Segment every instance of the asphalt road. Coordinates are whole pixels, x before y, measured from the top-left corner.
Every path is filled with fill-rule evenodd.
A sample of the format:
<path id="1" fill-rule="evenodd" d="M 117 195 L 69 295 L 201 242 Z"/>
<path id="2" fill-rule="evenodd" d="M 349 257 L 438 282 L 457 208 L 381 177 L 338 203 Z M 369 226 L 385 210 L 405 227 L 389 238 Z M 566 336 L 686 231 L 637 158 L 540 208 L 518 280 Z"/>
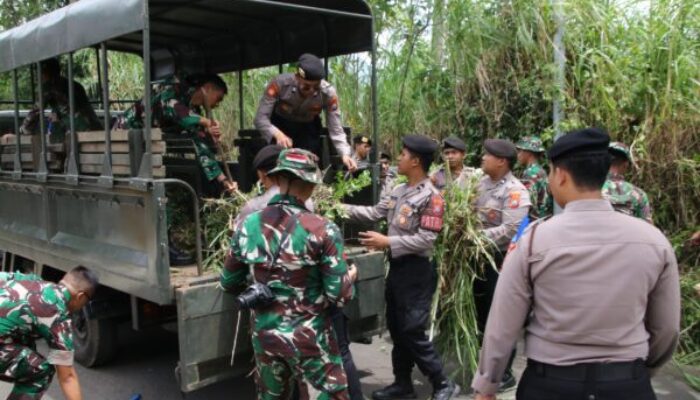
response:
<path id="1" fill-rule="evenodd" d="M 130 400 L 134 394 L 141 394 L 143 400 L 176 400 L 180 399 L 195 400 L 254 400 L 255 390 L 252 378 L 241 377 L 214 385 L 184 396 L 180 393 L 174 377 L 174 370 L 177 360 L 177 337 L 175 333 L 159 329 L 135 334 L 129 332 L 127 327 L 123 327 L 120 338 L 120 350 L 115 360 L 109 365 L 94 369 L 86 369 L 79 366 L 78 371 L 85 400 Z M 392 378 L 390 362 L 391 343 L 386 337 L 375 337 L 371 345 L 353 344 L 351 348 L 360 373 L 365 395 L 369 398 L 371 392 L 390 383 Z M 679 379 L 672 368 L 667 368 L 653 380 L 659 400 L 700 400 L 700 394 L 694 393 Z M 429 398 L 431 388 L 423 379 L 419 372 L 414 372 L 415 384 L 421 400 Z M 45 400 L 64 399 L 57 383 L 53 382 Z M 0 398 L 4 398 L 9 393 L 10 385 L 0 382 Z M 521 371 L 525 362 L 520 356 L 516 361 L 516 371 Z M 504 400 L 514 400 L 514 391 L 498 396 Z M 470 399 L 469 395 L 460 395 L 459 399 Z M 46 347 L 39 345 L 40 351 L 44 352 Z"/>

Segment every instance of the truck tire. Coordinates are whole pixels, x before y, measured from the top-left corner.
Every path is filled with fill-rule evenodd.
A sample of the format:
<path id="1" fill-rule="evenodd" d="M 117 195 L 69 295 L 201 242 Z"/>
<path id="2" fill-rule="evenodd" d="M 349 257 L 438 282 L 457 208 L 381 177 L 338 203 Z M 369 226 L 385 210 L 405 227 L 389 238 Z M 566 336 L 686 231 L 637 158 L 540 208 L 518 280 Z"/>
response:
<path id="1" fill-rule="evenodd" d="M 116 353 L 117 347 L 117 327 L 116 320 L 112 318 L 94 319 L 88 319 L 84 310 L 80 310 L 72 315 L 74 332 L 75 354 L 75 359 L 82 365 L 86 367 L 94 367 L 105 364 L 111 360 Z"/>

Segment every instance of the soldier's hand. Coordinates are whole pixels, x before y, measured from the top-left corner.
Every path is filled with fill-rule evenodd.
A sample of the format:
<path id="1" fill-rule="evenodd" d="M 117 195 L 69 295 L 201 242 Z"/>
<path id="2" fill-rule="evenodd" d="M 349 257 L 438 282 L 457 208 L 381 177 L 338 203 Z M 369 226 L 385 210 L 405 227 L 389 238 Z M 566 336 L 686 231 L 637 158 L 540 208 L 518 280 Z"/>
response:
<path id="1" fill-rule="evenodd" d="M 287 136 L 282 132 L 278 130 L 274 133 L 274 137 L 276 140 L 277 144 L 285 148 L 289 148 L 293 147 L 293 143 L 292 139 Z"/>
<path id="2" fill-rule="evenodd" d="M 354 264 L 350 264 L 348 268 L 348 274 L 350 278 L 351 281 L 354 282 L 357 280 L 358 271 L 356 265 Z"/>
<path id="3" fill-rule="evenodd" d="M 226 192 L 231 193 L 235 192 L 238 189 L 237 184 L 236 182 L 231 181 L 227 179 L 228 180 L 223 181 L 222 183 Z"/>
<path id="4" fill-rule="evenodd" d="M 368 231 L 359 233 L 360 239 L 360 243 L 372 249 L 382 250 L 389 247 L 390 245 L 388 236 L 382 234 L 374 231 Z"/>
<path id="5" fill-rule="evenodd" d="M 355 172 L 353 171 L 357 170 L 357 166 L 356 162 L 352 157 L 345 155 L 341 158 L 343 163 L 347 168 L 350 172 Z"/>
<path id="6" fill-rule="evenodd" d="M 219 143 L 221 139 L 221 131 L 220 126 L 218 121 L 214 120 L 212 120 L 210 125 L 208 129 L 211 136 L 215 143 Z"/>

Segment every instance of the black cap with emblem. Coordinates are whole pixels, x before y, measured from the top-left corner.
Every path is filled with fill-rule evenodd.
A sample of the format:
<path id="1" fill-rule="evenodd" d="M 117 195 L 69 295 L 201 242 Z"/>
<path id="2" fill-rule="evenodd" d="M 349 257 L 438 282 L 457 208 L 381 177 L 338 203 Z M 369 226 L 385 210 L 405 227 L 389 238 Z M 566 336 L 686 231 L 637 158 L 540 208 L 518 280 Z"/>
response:
<path id="1" fill-rule="evenodd" d="M 300 56 L 298 63 L 298 73 L 303 79 L 310 80 L 321 80 L 325 78 L 325 71 L 323 63 L 318 57 L 309 53 L 305 53 Z"/>
<path id="2" fill-rule="evenodd" d="M 548 158 L 553 161 L 561 158 L 567 156 L 584 153 L 588 155 L 592 155 L 607 154 L 610 138 L 608 134 L 604 130 L 597 128 L 585 128 L 570 132 L 559 138 L 548 151 Z"/>
<path id="3" fill-rule="evenodd" d="M 517 151 L 515 145 L 511 142 L 507 140 L 499 139 L 487 139 L 484 143 L 484 148 L 487 153 L 493 156 L 506 159 L 513 160 L 517 157 Z"/>
<path id="4" fill-rule="evenodd" d="M 434 154 L 438 147 L 438 144 L 432 139 L 426 136 L 422 135 L 406 135 L 403 139 L 403 146 L 412 152 L 424 155 L 434 155 Z"/>
<path id="5" fill-rule="evenodd" d="M 454 136 L 451 136 L 443 140 L 443 145 L 442 143 L 443 150 L 447 149 L 448 148 L 452 148 L 462 152 L 466 152 L 466 145 L 464 141 L 459 138 Z"/>
<path id="6" fill-rule="evenodd" d="M 284 148 L 281 146 L 275 144 L 273 145 L 268 145 L 262 148 L 256 155 L 253 161 L 253 168 L 256 170 L 270 171 L 276 166 L 279 155 Z"/>
<path id="7" fill-rule="evenodd" d="M 372 145 L 372 141 L 371 140 L 368 136 L 364 135 L 356 135 L 353 139 L 353 144 L 358 144 L 362 143 L 369 144 L 370 146 Z"/>

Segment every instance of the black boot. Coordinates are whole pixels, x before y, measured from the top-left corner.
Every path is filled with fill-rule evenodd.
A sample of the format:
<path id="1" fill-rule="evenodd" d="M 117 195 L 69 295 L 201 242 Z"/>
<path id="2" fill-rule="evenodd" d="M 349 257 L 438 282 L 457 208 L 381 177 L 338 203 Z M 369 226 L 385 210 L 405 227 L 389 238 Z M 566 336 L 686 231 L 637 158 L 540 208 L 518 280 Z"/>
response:
<path id="1" fill-rule="evenodd" d="M 382 389 L 374 391 L 371 397 L 375 400 L 409 399 L 414 399 L 417 397 L 410 378 L 401 379 L 397 378 L 394 383 Z"/>
<path id="2" fill-rule="evenodd" d="M 434 385 L 434 389 L 432 397 L 433 400 L 450 400 L 453 396 L 457 396 L 460 391 L 460 387 L 451 380 L 447 380 L 437 385 Z"/>
<path id="3" fill-rule="evenodd" d="M 192 256 L 186 253 L 177 247 L 175 245 L 172 241 L 169 241 L 169 256 L 170 266 L 182 266 L 194 264 L 194 260 Z"/>

